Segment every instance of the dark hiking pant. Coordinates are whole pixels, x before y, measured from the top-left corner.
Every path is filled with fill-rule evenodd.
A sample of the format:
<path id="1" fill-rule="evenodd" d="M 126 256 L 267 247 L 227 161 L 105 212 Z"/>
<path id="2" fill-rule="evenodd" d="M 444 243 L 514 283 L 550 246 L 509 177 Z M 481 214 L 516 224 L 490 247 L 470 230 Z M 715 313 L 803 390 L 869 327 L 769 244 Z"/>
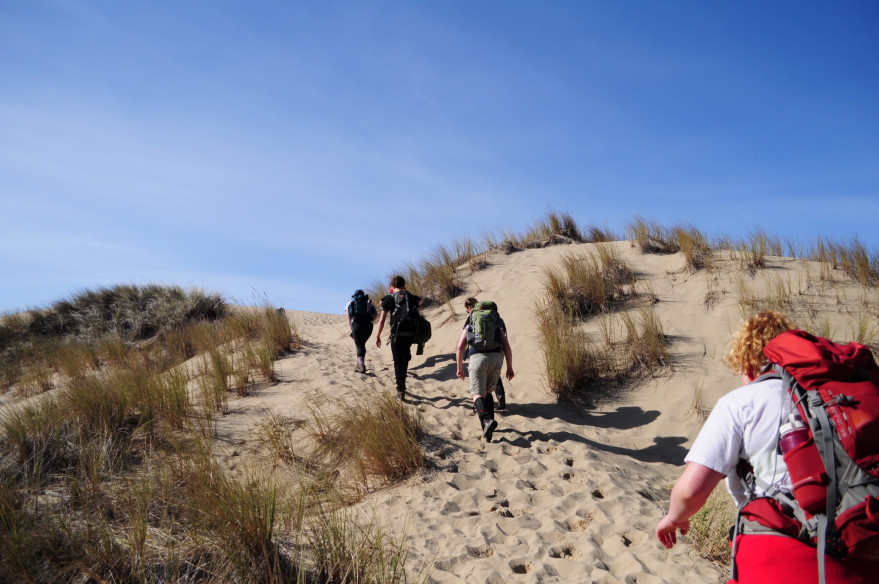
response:
<path id="1" fill-rule="evenodd" d="M 373 322 L 359 323 L 353 320 L 351 336 L 354 341 L 356 349 L 356 356 L 360 358 L 365 357 L 366 353 L 366 343 L 370 337 L 373 331 Z"/>
<path id="2" fill-rule="evenodd" d="M 408 365 L 411 358 L 411 348 L 413 341 L 413 337 L 398 337 L 391 341 L 391 349 L 394 365 L 396 388 L 398 392 L 406 392 L 406 377 L 408 370 Z"/>

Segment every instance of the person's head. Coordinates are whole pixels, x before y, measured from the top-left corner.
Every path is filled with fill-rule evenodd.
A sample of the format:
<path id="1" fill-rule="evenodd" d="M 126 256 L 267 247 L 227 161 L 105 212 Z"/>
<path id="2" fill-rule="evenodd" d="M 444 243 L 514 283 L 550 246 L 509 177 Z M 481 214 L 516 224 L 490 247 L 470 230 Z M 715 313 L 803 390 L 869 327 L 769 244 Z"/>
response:
<path id="1" fill-rule="evenodd" d="M 400 275 L 396 275 L 391 278 L 390 286 L 395 289 L 405 289 L 405 282 L 404 278 Z"/>
<path id="2" fill-rule="evenodd" d="M 472 312 L 477 302 L 477 298 L 470 297 L 465 300 L 465 301 L 464 305 L 465 309 L 468 313 Z"/>
<path id="3" fill-rule="evenodd" d="M 773 338 L 786 331 L 796 328 L 794 322 L 788 317 L 782 313 L 774 310 L 767 310 L 754 315 L 741 326 L 732 341 L 730 350 L 724 358 L 724 363 L 735 371 L 744 375 L 751 379 L 756 378 L 767 361 L 763 353 L 763 349 Z"/>

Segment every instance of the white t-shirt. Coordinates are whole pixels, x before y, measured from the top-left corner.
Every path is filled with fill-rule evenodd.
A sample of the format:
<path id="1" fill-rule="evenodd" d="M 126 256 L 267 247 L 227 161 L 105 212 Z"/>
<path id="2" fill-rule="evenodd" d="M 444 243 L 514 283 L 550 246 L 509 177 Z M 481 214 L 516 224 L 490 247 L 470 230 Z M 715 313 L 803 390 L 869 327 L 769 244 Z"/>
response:
<path id="1" fill-rule="evenodd" d="M 770 379 L 741 387 L 723 396 L 713 409 L 684 461 L 700 464 L 727 476 L 726 482 L 727 488 L 738 505 L 745 499 L 745 490 L 736 472 L 736 466 L 742 458 L 750 462 L 758 479 L 767 485 L 777 485 L 786 492 L 790 492 L 791 484 L 783 458 L 777 451 L 779 427 L 786 421 L 792 409 L 792 402 L 780 379 Z M 762 489 L 758 486 L 758 494 L 762 494 Z"/>

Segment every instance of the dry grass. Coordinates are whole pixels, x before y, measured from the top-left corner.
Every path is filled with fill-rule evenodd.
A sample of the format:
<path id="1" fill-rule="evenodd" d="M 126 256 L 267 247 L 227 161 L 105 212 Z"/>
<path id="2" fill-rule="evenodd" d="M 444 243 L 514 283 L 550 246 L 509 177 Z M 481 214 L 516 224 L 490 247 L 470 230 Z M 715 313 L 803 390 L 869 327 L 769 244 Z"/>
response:
<path id="1" fill-rule="evenodd" d="M 580 243 L 586 241 L 577 223 L 569 213 L 550 210 L 544 219 L 537 221 L 525 235 L 525 246 L 534 247 L 562 243 Z"/>
<path id="2" fill-rule="evenodd" d="M 638 309 L 637 318 L 627 311 L 621 315 L 625 330 L 625 338 L 624 343 L 626 358 L 626 363 L 629 370 L 651 373 L 661 368 L 669 366 L 671 362 L 671 358 L 666 337 L 661 323 L 653 309 L 651 307 Z"/>
<path id="3" fill-rule="evenodd" d="M 849 242 L 836 242 L 822 236 L 812 246 L 811 257 L 832 269 L 839 269 L 857 281 L 863 286 L 875 286 L 879 281 L 879 250 L 870 251 L 856 238 Z"/>
<path id="4" fill-rule="evenodd" d="M 594 251 L 581 255 L 570 253 L 563 256 L 559 266 L 544 271 L 544 299 L 535 308 L 538 334 L 543 354 L 547 389 L 560 401 L 573 401 L 578 397 L 597 390 L 594 381 L 605 380 L 618 382 L 636 375 L 649 374 L 669 365 L 671 360 L 666 338 L 660 322 L 651 308 L 642 308 L 634 314 L 623 310 L 628 301 L 638 299 L 634 272 L 620 259 L 611 246 L 598 245 Z M 602 344 L 591 340 L 584 330 L 582 323 L 596 317 L 600 318 Z M 617 320 L 621 325 L 621 334 L 615 333 Z"/>
<path id="5" fill-rule="evenodd" d="M 316 407 L 312 411 L 312 419 L 305 424 L 306 431 L 317 446 L 310 460 L 320 465 L 321 473 L 338 472 L 342 477 L 338 484 L 344 484 L 349 488 L 336 488 L 341 491 L 353 491 L 359 497 L 378 486 L 400 479 L 422 468 L 425 462 L 424 455 L 418 444 L 422 431 L 420 418 L 389 392 L 374 390 L 358 395 L 352 403 L 333 404 L 337 409 L 328 413 Z"/>
<path id="6" fill-rule="evenodd" d="M 634 291 L 634 275 L 631 269 L 616 255 L 611 247 L 599 246 L 597 252 L 578 255 L 571 252 L 563 256 L 560 268 L 550 268 L 544 271 L 544 287 L 549 297 L 558 300 L 564 311 L 576 318 L 587 318 L 608 311 L 611 307 L 624 301 Z"/>
<path id="7" fill-rule="evenodd" d="M 704 382 L 700 381 L 698 385 L 694 389 L 692 402 L 691 415 L 695 417 L 697 421 L 701 426 L 706 421 L 710 413 L 711 409 L 704 404 L 703 400 Z"/>
<path id="8" fill-rule="evenodd" d="M 710 243 L 705 235 L 690 224 L 674 226 L 671 231 L 671 236 L 684 256 L 687 268 L 691 271 L 706 270 L 710 270 L 713 265 L 713 254 Z"/>
<path id="9" fill-rule="evenodd" d="M 293 453 L 292 433 L 285 435 L 280 417 L 263 435 L 271 442 L 275 463 L 287 470 L 282 481 L 272 468 L 247 467 L 233 475 L 216 463 L 211 454 L 216 415 L 225 411 L 229 392 L 252 386 L 255 375 L 269 379 L 275 359 L 303 342 L 283 312 L 266 305 L 210 322 L 198 319 L 161 329 L 152 339 L 127 340 L 110 331 L 104 336 L 76 336 L 57 328 L 40 335 L 30 330 L 31 317 L 4 319 L 4 347 L 5 354 L 30 357 L 19 361 L 21 371 L 4 379 L 21 392 L 26 378 L 40 397 L 0 410 L 0 581 L 51 582 L 67 581 L 300 583 L 329 581 L 329 575 L 346 575 L 347 582 L 406 582 L 404 541 L 373 521 L 344 515 L 339 506 L 344 500 L 333 483 L 307 472 L 291 483 L 286 478 L 299 467 Z M 364 403 L 345 411 L 358 417 L 337 422 L 359 427 L 359 452 L 348 461 L 361 474 L 394 480 L 422 464 L 417 444 L 418 426 L 393 398 Z M 403 445 L 376 452 L 377 436 L 399 438 Z M 314 546 L 320 541 L 334 541 L 334 552 Z M 178 366 L 194 355 L 202 355 L 194 366 Z M 56 379 L 51 388 L 37 376 Z M 90 314 L 98 312 L 79 304 L 77 309 Z M 106 293 L 83 297 L 105 299 Z"/>
<path id="10" fill-rule="evenodd" d="M 722 567 L 728 567 L 730 563 L 729 529 L 735 522 L 737 510 L 722 481 L 715 489 L 704 506 L 690 519 L 690 529 L 687 538 L 699 555 Z"/>
<path id="11" fill-rule="evenodd" d="M 649 253 L 668 254 L 680 251 L 680 246 L 676 239 L 675 234 L 669 229 L 657 222 L 648 220 L 639 216 L 637 216 L 626 225 L 626 232 L 628 237 L 634 245 L 638 247 L 642 253 Z"/>
<path id="12" fill-rule="evenodd" d="M 591 225 L 583 231 L 570 214 L 550 210 L 544 218 L 540 219 L 524 233 L 517 233 L 507 230 L 498 235 L 489 231 L 485 232 L 480 243 L 468 238 L 461 238 L 452 242 L 450 246 L 440 245 L 417 264 L 409 263 L 392 271 L 392 275 L 401 274 L 406 281 L 408 290 L 424 299 L 423 308 L 435 305 L 450 305 L 451 301 L 462 293 L 464 288 L 465 269 L 471 274 L 486 268 L 490 263 L 491 252 L 511 253 L 525 249 L 551 245 L 590 242 L 607 242 L 619 240 L 619 236 L 606 226 Z M 390 274 L 387 278 L 373 281 L 365 291 L 377 302 L 386 295 L 387 283 L 390 279 Z"/>
<path id="13" fill-rule="evenodd" d="M 543 356 L 545 372 L 545 382 L 550 393 L 560 402 L 569 402 L 577 398 L 590 383 L 598 379 L 607 368 L 603 354 L 591 343 L 586 335 L 577 325 L 572 315 L 565 311 L 559 303 L 550 301 L 539 304 L 535 309 L 538 336 Z"/>

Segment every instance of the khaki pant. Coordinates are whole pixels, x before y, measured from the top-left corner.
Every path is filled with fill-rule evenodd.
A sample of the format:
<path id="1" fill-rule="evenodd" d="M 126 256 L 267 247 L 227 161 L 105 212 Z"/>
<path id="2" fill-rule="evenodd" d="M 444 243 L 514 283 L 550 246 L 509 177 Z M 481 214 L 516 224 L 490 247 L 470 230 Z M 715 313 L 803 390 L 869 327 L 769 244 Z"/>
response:
<path id="1" fill-rule="evenodd" d="M 504 359 L 503 353 L 499 352 L 491 353 L 472 353 L 469 358 L 468 373 L 470 380 L 470 391 L 471 395 L 482 395 L 494 391 L 501 374 L 501 370 Z"/>

